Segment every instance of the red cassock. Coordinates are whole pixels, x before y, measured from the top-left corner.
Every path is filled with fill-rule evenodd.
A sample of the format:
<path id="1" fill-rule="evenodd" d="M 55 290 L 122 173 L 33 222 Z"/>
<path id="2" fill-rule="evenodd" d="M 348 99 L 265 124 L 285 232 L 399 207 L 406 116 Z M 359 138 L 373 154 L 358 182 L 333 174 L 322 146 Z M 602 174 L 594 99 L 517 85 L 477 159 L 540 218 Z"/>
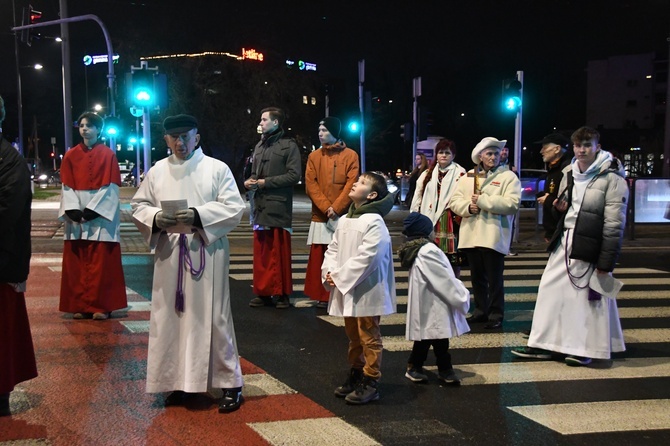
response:
<path id="1" fill-rule="evenodd" d="M 119 215 L 117 194 L 113 218 L 98 217 L 87 224 L 92 228 L 89 233 L 99 234 L 93 237 L 76 239 L 66 237 L 63 250 L 63 263 L 59 311 L 81 313 L 110 312 L 127 306 L 126 288 L 122 266 L 120 245 L 118 241 L 118 227 Z M 82 143 L 66 153 L 61 169 L 61 178 L 64 188 L 67 186 L 75 191 L 86 191 L 92 193 L 112 184 L 120 186 L 120 172 L 117 159 L 111 149 L 99 143 L 89 150 Z M 97 200 L 91 200 L 88 208 L 95 211 L 100 204 L 90 204 Z M 100 234 L 117 234 L 108 241 Z M 72 223 L 66 223 L 66 232 L 68 227 Z M 81 211 L 87 206 L 84 202 Z"/>
<path id="2" fill-rule="evenodd" d="M 24 293 L 15 291 L 13 287 L 6 283 L 0 283 L 0 368 L 0 394 L 11 392 L 16 384 L 37 377 L 37 370 Z"/>

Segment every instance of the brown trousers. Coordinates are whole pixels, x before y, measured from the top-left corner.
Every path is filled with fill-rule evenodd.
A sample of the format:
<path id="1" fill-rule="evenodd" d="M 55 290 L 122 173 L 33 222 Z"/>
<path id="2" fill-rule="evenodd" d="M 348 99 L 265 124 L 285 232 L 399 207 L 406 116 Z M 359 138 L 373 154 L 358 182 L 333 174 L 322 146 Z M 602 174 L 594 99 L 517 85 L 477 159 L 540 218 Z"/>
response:
<path id="1" fill-rule="evenodd" d="M 349 340 L 348 360 L 352 368 L 363 369 L 364 375 L 377 380 L 381 377 L 381 369 L 382 352 L 383 348 L 380 327 L 380 316 L 371 316 L 369 317 L 345 317 L 345 331 Z"/>

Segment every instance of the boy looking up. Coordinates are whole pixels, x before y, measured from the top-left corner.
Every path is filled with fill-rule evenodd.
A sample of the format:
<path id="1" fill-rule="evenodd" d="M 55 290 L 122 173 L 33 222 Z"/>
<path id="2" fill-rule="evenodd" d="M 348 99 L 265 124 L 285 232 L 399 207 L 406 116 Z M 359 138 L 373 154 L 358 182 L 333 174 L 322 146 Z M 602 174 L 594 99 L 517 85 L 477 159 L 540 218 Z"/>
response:
<path id="1" fill-rule="evenodd" d="M 349 340 L 348 358 L 351 368 L 347 381 L 335 390 L 335 396 L 344 398 L 349 404 L 364 404 L 379 399 L 377 383 L 381 376 L 382 340 L 380 329 L 380 316 L 396 313 L 396 296 L 391 239 L 383 218 L 393 207 L 393 195 L 388 193 L 384 178 L 377 174 L 366 172 L 361 175 L 353 186 L 349 195 L 353 202 L 347 214 L 340 219 L 332 241 L 328 247 L 322 267 L 323 282 L 325 287 L 331 290 L 328 311 L 330 316 L 344 316 L 345 331 Z"/>

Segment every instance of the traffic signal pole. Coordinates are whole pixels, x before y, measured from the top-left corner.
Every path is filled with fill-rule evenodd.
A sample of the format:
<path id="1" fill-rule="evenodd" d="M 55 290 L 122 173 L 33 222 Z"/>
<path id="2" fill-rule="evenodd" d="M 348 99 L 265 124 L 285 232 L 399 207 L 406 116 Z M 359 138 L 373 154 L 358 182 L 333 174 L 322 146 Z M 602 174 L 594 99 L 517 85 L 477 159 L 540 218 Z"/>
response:
<path id="1" fill-rule="evenodd" d="M 27 30 L 35 28 L 89 20 L 95 21 L 100 27 L 103 33 L 106 42 L 108 57 L 108 85 L 109 95 L 108 93 L 109 102 L 108 106 L 111 116 L 116 116 L 115 108 L 114 89 L 114 85 L 115 79 L 113 63 L 113 52 L 111 38 L 103 22 L 95 15 L 88 14 L 88 15 L 77 16 L 27 25 L 17 26 L 10 29 L 13 31 Z M 71 134 L 71 123 L 67 119 L 67 115 L 71 115 L 68 111 L 71 107 L 71 86 L 64 84 L 64 119 L 66 150 L 71 147 L 71 143 L 67 145 L 68 137 Z M 110 143 L 112 150 L 115 150 L 115 139 L 110 137 Z M 69 45 L 68 41 L 64 40 L 62 45 Z M 63 66 L 67 63 L 64 59 L 62 62 Z"/>
<path id="2" fill-rule="evenodd" d="M 363 59 L 358 62 L 359 97 L 360 123 L 360 172 L 366 172 L 365 155 L 365 129 L 364 100 L 364 92 L 365 70 L 365 60 Z"/>
<path id="3" fill-rule="evenodd" d="M 418 99 L 421 95 L 421 77 L 413 78 L 413 115 L 412 138 L 412 159 L 410 164 L 414 169 L 416 155 L 417 155 L 418 127 Z"/>
<path id="4" fill-rule="evenodd" d="M 517 80 L 521 83 L 520 96 L 521 101 L 516 115 L 515 124 L 514 156 L 514 165 L 517 169 L 517 174 L 521 176 L 521 163 L 522 141 L 522 116 L 524 100 L 523 99 L 523 89 L 524 75 L 523 71 L 517 71 Z M 519 218 L 520 211 L 517 211 L 516 220 L 516 224 L 514 227 L 513 241 L 518 243 L 520 221 Z"/>

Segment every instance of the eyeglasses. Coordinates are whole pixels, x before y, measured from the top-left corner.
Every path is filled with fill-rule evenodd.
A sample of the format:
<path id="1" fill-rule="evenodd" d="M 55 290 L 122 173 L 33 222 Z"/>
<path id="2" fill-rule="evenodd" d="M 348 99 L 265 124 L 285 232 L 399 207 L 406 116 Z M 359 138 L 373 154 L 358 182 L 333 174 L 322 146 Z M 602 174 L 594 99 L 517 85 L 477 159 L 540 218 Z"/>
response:
<path id="1" fill-rule="evenodd" d="M 176 142 L 180 139 L 184 144 L 190 141 L 192 137 L 191 133 L 189 131 L 188 133 L 176 134 L 167 134 L 167 136 L 172 142 Z"/>

